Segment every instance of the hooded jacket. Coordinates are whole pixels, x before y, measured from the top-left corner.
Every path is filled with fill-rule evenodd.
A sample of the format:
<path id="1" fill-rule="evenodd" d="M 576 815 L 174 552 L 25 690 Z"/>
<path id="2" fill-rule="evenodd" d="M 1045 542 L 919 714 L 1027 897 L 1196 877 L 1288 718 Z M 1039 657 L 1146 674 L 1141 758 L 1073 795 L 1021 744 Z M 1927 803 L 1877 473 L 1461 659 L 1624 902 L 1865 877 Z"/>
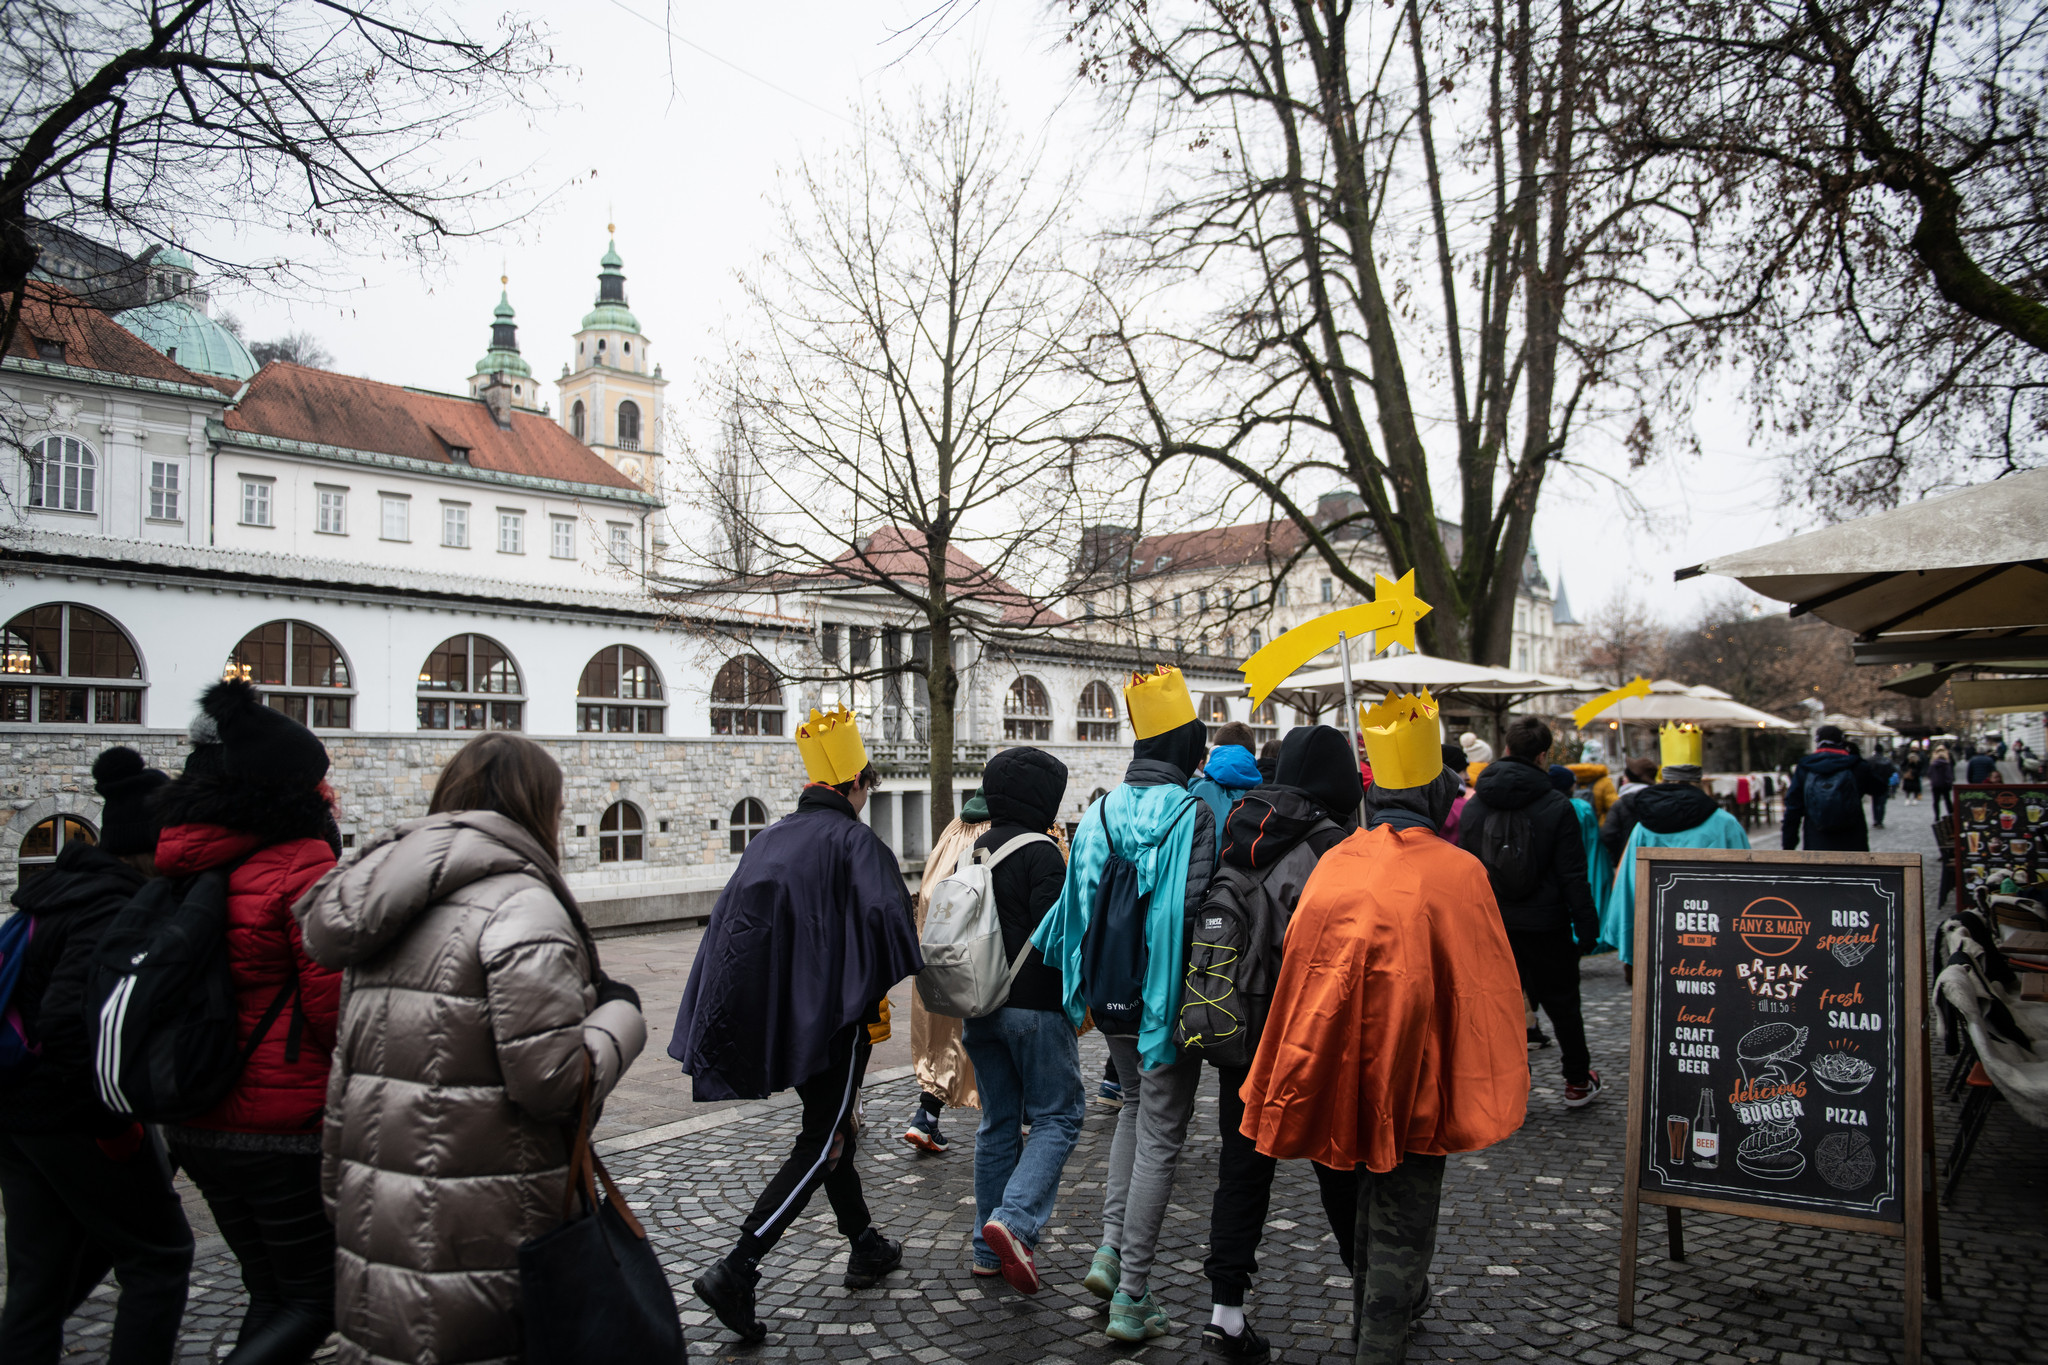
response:
<path id="1" fill-rule="evenodd" d="M 1786 786 L 1781 840 L 1784 850 L 1804 848 L 1810 851 L 1868 851 L 1868 825 L 1861 797 L 1885 795 L 1885 789 L 1866 761 L 1843 749 L 1823 746 L 1800 758 Z M 1806 813 L 1808 779 L 1852 770 L 1858 796 L 1853 824 L 1842 829 L 1823 831 Z"/>
<path id="2" fill-rule="evenodd" d="M 795 812 L 768 827 L 751 841 L 713 909 L 680 1005 L 668 1052 L 692 1078 L 695 1102 L 767 1096 L 796 1086 L 824 1068 L 834 1034 L 871 1015 L 893 986 L 922 968 L 915 924 L 899 863 L 891 850 L 832 787 L 807 785 Z"/>
<path id="3" fill-rule="evenodd" d="M 1137 744 L 1123 783 L 1089 808 L 1074 837 L 1068 873 L 1058 899 L 1031 940 L 1063 977 L 1063 1005 L 1070 1023 L 1079 1029 L 1087 1012 L 1081 953 L 1112 839 L 1118 852 L 1136 864 L 1149 896 L 1146 929 L 1147 962 L 1139 1043 L 1141 1064 L 1148 1069 L 1170 1064 L 1177 1054 L 1171 1036 L 1186 959 L 1187 928 L 1214 871 L 1218 844 L 1211 808 L 1187 790 L 1188 770 L 1154 753 L 1200 754 L 1199 720 Z"/>
<path id="4" fill-rule="evenodd" d="M 348 1360 L 475 1361 L 517 1358 L 521 1343 L 517 1247 L 561 1222 L 570 1130 L 587 1070 L 595 1104 L 608 1094 L 646 1042 L 639 1008 L 622 998 L 598 1004 L 599 972 L 593 948 L 557 866 L 528 831 L 497 811 L 445 812 L 400 824 L 325 876 L 296 907 L 309 950 L 323 963 L 347 972 L 323 1141 L 322 1189 L 336 1232 L 336 1317 Z"/>
<path id="5" fill-rule="evenodd" d="M 1577 814 L 1570 800 L 1554 788 L 1545 769 L 1512 754 L 1488 765 L 1479 775 L 1473 793 L 1460 812 L 1458 842 L 1463 849 L 1476 855 L 1483 842 L 1490 817 L 1525 811 L 1533 833 L 1529 853 L 1539 869 L 1531 891 L 1518 899 L 1501 898 L 1499 880 L 1490 877 L 1503 924 L 1510 930 L 1533 932 L 1572 931 L 1589 946 L 1597 936 L 1597 919 Z"/>
<path id="6" fill-rule="evenodd" d="M 1485 871 L 1473 857 L 1440 838 L 1431 817 L 1403 803 L 1374 810 L 1375 826 L 1353 833 L 1320 860 L 1294 911 L 1272 1009 L 1245 1086 L 1243 1131 L 1267 1157 L 1311 1159 L 1339 1170 L 1391 1171 L 1408 1153 L 1435 1155 L 1480 1149 L 1513 1134 L 1523 1122 L 1529 1084 L 1522 995 L 1517 971 Z M 1441 793 L 1421 787 L 1416 805 L 1448 807 L 1448 783 Z"/>
<path id="7" fill-rule="evenodd" d="M 1211 750 L 1201 770 L 1189 784 L 1189 789 L 1209 806 L 1219 836 L 1226 823 L 1230 809 L 1245 793 L 1259 785 L 1263 779 L 1251 752 L 1238 744 L 1217 745 Z"/>
<path id="8" fill-rule="evenodd" d="M 1055 1011 L 1063 1009 L 1064 984 L 1060 971 L 1046 964 L 1042 953 L 1028 943 L 1065 885 L 1066 861 L 1057 843 L 1034 842 L 1019 849 L 995 869 L 990 882 L 1004 938 L 1006 956 L 1013 961 L 1020 950 L 1031 955 L 1013 983 L 1004 1007 Z M 1003 750 L 989 759 L 983 773 L 983 791 L 993 820 L 990 828 L 977 838 L 974 847 L 992 853 L 1019 835 L 1050 833 L 1065 795 L 1068 773 L 1062 761 L 1040 749 L 1021 747 Z"/>
<path id="9" fill-rule="evenodd" d="M 1617 949 L 1623 963 L 1633 963 L 1637 848 L 1659 847 L 1748 849 L 1751 845 L 1739 821 L 1722 809 L 1710 794 L 1691 783 L 1664 783 L 1632 789 L 1633 802 L 1640 819 L 1632 831 L 1603 904 L 1599 940 Z"/>
<path id="10" fill-rule="evenodd" d="M 9 1004 L 20 1016 L 30 1040 L 40 1045 L 40 1058 L 14 1086 L 0 1092 L 0 1131 L 19 1133 L 76 1133 L 108 1138 L 128 1129 L 131 1121 L 108 1112 L 98 1102 L 86 1003 L 86 976 L 93 950 L 108 921 L 146 884 L 144 874 L 93 844 L 74 839 L 63 846 L 54 864 L 18 887 L 11 898 L 18 911 L 35 916 L 35 929 Z"/>

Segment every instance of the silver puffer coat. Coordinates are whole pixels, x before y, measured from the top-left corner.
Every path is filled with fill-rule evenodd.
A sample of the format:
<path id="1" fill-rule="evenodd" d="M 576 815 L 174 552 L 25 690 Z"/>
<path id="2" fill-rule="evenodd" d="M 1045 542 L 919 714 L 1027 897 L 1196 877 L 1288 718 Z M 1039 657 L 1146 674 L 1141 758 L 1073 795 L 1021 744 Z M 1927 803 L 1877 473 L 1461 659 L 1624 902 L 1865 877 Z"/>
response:
<path id="1" fill-rule="evenodd" d="M 561 1222 L 569 1131 L 588 1057 L 597 1098 L 606 1095 L 645 1044 L 645 1022 L 628 1001 L 597 1004 L 596 974 L 560 871 L 529 833 L 495 811 L 443 813 L 403 824 L 324 876 L 295 906 L 309 955 L 325 966 L 346 969 L 324 1128 L 323 1192 L 337 1235 L 337 1321 L 345 1362 L 516 1362 L 522 1351 L 516 1248 Z"/>

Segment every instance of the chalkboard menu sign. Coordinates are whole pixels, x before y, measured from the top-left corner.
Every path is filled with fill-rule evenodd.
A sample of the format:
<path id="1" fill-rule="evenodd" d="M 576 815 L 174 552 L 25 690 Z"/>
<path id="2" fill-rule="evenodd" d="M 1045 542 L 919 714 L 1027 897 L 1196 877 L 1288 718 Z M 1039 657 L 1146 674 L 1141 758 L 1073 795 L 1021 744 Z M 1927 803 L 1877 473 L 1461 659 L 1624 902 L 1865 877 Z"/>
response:
<path id="1" fill-rule="evenodd" d="M 1925 1036 L 1921 864 L 1916 854 L 1672 849 L 1638 850 L 1628 1164 L 1623 1215 L 1621 1323 L 1632 1324 L 1639 1209 L 1644 1203 L 1666 1207 L 1671 1257 L 1684 1258 L 1680 1210 L 1689 1208 L 1904 1237 L 1907 1245 L 1906 1359 L 1919 1360 L 1921 1276 L 1939 1293 L 1932 1210 L 1921 1197 L 1931 1175 L 1924 1156 L 1931 1113 Z"/>
<path id="2" fill-rule="evenodd" d="M 2048 860 L 2041 845 L 2048 836 L 2048 785 L 1986 785 L 1955 786 L 1952 793 L 1956 822 L 1956 865 L 1965 895 L 1977 885 L 1987 883 L 1995 892 L 2010 881 L 2018 893 L 2037 897 L 2048 893 Z"/>

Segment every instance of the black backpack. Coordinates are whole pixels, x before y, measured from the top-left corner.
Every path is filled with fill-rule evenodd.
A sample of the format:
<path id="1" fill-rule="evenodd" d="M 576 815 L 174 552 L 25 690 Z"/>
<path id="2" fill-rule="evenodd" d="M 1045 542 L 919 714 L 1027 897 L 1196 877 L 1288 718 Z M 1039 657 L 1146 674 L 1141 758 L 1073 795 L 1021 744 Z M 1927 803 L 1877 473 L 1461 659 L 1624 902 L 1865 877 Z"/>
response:
<path id="1" fill-rule="evenodd" d="M 1817 831 L 1826 834 L 1852 833 L 1862 822 L 1861 792 L 1855 767 L 1851 766 L 1826 774 L 1811 770 L 1806 776 L 1802 793 L 1806 817 Z"/>
<path id="2" fill-rule="evenodd" d="M 1534 828 L 1529 807 L 1512 810 L 1488 808 L 1476 845 L 1472 850 L 1486 869 L 1498 903 L 1524 901 L 1541 885 L 1545 869 L 1536 858 Z"/>
<path id="3" fill-rule="evenodd" d="M 1142 888 L 1139 868 L 1118 850 L 1108 828 L 1105 800 L 1096 806 L 1109 847 L 1083 941 L 1081 959 L 1083 994 L 1096 1024 L 1106 1036 L 1134 1036 L 1140 1032 L 1144 1009 L 1143 990 L 1148 962 L 1146 931 L 1150 897 Z M 1168 827 L 1169 835 L 1198 799 L 1190 797 Z"/>
<path id="4" fill-rule="evenodd" d="M 181 879 L 156 878 L 147 884 L 114 916 L 100 938 L 87 969 L 86 996 L 98 1100 L 111 1112 L 148 1122 L 177 1122 L 203 1114 L 228 1096 L 242 1070 L 288 1003 L 294 1006 L 287 1057 L 296 1061 L 304 1015 L 299 1007 L 296 963 L 245 1045 L 237 1045 L 237 1003 L 226 940 L 229 866 Z"/>

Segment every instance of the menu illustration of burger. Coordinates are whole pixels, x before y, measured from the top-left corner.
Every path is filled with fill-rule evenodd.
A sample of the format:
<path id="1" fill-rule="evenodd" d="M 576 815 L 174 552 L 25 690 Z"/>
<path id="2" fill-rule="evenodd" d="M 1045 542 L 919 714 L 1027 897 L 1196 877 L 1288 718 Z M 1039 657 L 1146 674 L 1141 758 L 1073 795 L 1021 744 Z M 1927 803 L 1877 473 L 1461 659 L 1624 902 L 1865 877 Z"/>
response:
<path id="1" fill-rule="evenodd" d="M 1642 1189 L 1903 1222 L 1905 1063 L 1905 876 L 1900 867 L 1692 860 L 1676 856 L 1648 862 L 1647 941 L 1636 965 L 1644 999 L 1640 1177 Z"/>

